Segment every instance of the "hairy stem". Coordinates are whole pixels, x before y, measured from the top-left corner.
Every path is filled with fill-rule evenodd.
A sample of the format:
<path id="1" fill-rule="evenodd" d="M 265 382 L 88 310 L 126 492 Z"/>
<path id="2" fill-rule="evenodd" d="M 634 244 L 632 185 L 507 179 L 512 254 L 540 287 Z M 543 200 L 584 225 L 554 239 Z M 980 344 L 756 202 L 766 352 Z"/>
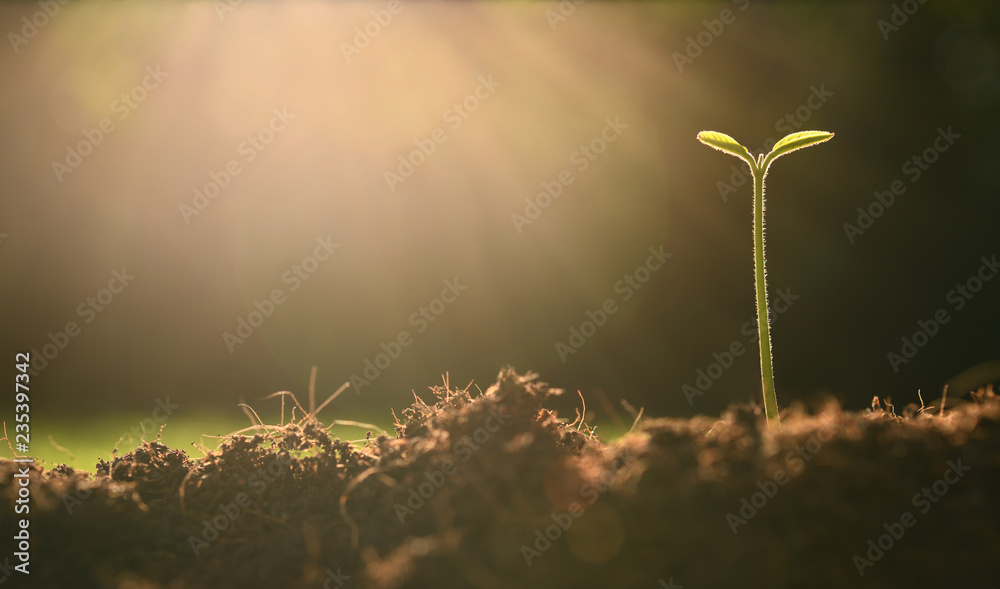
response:
<path id="1" fill-rule="evenodd" d="M 762 382 L 766 418 L 770 426 L 780 431 L 780 425 L 774 385 L 769 324 L 769 311 L 767 295 L 764 241 L 764 178 L 766 171 L 758 166 L 751 166 L 755 183 L 754 190 L 754 246 L 755 268 L 756 300 Z"/>

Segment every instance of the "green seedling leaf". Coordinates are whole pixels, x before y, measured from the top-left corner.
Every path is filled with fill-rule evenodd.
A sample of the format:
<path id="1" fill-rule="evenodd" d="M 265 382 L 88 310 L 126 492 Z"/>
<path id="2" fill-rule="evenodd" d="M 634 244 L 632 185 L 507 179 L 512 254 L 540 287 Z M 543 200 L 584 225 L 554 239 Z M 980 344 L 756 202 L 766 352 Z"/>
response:
<path id="1" fill-rule="evenodd" d="M 729 135 L 713 131 L 703 131 L 698 133 L 697 139 L 708 146 L 735 156 L 745 161 L 753 170 L 756 163 L 753 158 L 748 149 L 739 143 Z"/>
<path id="2" fill-rule="evenodd" d="M 794 133 L 788 135 L 776 143 L 769 154 L 764 158 L 761 164 L 761 168 L 766 171 L 770 164 L 772 162 L 779 157 L 790 152 L 824 142 L 831 138 L 835 135 L 829 132 L 812 130 Z"/>
<path id="3" fill-rule="evenodd" d="M 760 354 L 762 386 L 766 417 L 769 425 L 780 431 L 780 421 L 774 384 L 773 365 L 771 349 L 769 307 L 767 299 L 766 268 L 764 245 L 764 180 L 769 166 L 777 157 L 796 150 L 829 140 L 835 134 L 822 131 L 807 131 L 790 134 L 776 143 L 769 154 L 760 156 L 755 160 L 746 148 L 727 135 L 712 131 L 702 131 L 697 136 L 698 140 L 711 147 L 738 157 L 746 162 L 750 167 L 754 182 L 754 260 L 759 350 Z"/>

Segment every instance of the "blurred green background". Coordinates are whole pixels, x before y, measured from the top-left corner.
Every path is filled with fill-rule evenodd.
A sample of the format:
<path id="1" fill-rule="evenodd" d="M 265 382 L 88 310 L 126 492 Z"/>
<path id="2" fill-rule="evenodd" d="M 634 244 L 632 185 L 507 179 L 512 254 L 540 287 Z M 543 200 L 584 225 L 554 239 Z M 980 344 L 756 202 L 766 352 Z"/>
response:
<path id="1" fill-rule="evenodd" d="M 251 424 L 236 404 L 247 402 L 276 424 L 279 401 L 260 399 L 282 389 L 304 398 L 312 365 L 318 367 L 317 399 L 355 381 L 320 417 L 366 421 L 388 429 L 392 416 L 448 373 L 452 385 L 489 387 L 502 365 L 539 372 L 544 380 L 588 399 L 588 419 L 610 436 L 633 420 L 623 401 L 649 415 L 715 414 L 731 402 L 758 401 L 761 380 L 752 340 L 751 188 L 732 175 L 736 162 L 694 141 L 703 128 L 726 132 L 755 149 L 796 129 L 835 131 L 835 140 L 781 160 L 768 176 L 768 267 L 772 301 L 785 301 L 772 330 L 779 404 L 831 395 L 855 409 L 888 394 L 898 405 L 937 396 L 943 384 L 965 369 L 1000 358 L 997 328 L 1000 280 L 988 282 L 958 310 L 950 297 L 996 250 L 1000 19 L 994 2 L 737 2 L 583 3 L 143 3 L 71 2 L 52 13 L 29 2 L 0 5 L 2 89 L 0 93 L 0 253 L 3 372 L 13 381 L 15 352 L 34 351 L 31 386 L 32 454 L 53 461 L 68 460 L 49 437 L 88 467 L 167 398 L 179 408 L 166 419 L 165 442 L 188 450 L 199 434 L 222 434 Z M 905 365 L 889 359 L 941 307 L 950 317 Z M 898 179 L 906 190 L 859 235 L 844 229 Z M 914 178 L 912 163 L 948 128 L 959 136 Z M 554 406 L 571 419 L 579 397 L 569 393 Z M 995 367 L 976 376 L 970 387 L 1000 378 Z M 13 394 L 0 411 L 12 432 Z M 748 351 L 728 362 L 724 353 L 737 343 Z M 364 438 L 364 430 L 346 429 L 343 438 Z M 700 374 L 713 377 L 691 397 Z"/>

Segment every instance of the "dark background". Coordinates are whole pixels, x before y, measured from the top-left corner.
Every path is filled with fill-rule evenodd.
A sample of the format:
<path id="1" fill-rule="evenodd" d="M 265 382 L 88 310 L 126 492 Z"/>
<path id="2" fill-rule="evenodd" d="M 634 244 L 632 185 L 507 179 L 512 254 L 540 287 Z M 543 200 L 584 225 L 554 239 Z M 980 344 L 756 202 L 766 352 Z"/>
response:
<path id="1" fill-rule="evenodd" d="M 917 11 L 885 38 L 877 21 L 892 21 L 893 3 L 766 3 L 585 3 L 551 26 L 558 4 L 406 4 L 350 62 L 342 50 L 385 4 L 245 3 L 220 16 L 209 3 L 67 4 L 23 46 L 0 48 L 0 191 L 2 357 L 13 366 L 15 351 L 39 350 L 71 320 L 83 329 L 32 381 L 35 423 L 149 409 L 162 397 L 187 407 L 238 411 L 235 403 L 283 390 L 305 392 L 311 366 L 318 366 L 318 397 L 325 398 L 405 329 L 414 341 L 359 397 L 349 391 L 331 406 L 336 417 L 382 420 L 449 372 L 452 385 L 489 385 L 502 365 L 536 371 L 551 384 L 584 393 L 598 423 L 607 420 L 602 395 L 617 408 L 622 397 L 651 415 L 715 414 L 731 402 L 760 399 L 758 352 L 741 330 L 754 315 L 750 183 L 721 199 L 717 186 L 739 161 L 701 146 L 694 137 L 703 128 L 726 132 L 753 148 L 784 135 L 775 122 L 799 111 L 809 117 L 800 128 L 834 131 L 834 140 L 778 160 L 768 177 L 767 248 L 771 296 L 785 287 L 800 298 L 774 321 L 772 335 L 779 406 L 832 394 L 852 409 L 867 406 L 875 394 L 899 404 L 937 397 L 943 384 L 968 368 L 1000 359 L 997 328 L 1000 279 L 991 281 L 959 312 L 945 298 L 997 251 L 1000 72 L 997 4 L 986 2 L 895 3 Z M 230 353 L 221 337 L 276 287 L 288 298 L 253 336 Z M 563 364 L 554 346 L 611 296 L 621 309 Z M 519 234 L 510 218 L 563 169 L 574 170 L 574 183 Z M 243 171 L 188 225 L 177 209 L 233 158 Z M 850 243 L 843 227 L 897 178 L 908 188 L 870 229 Z M 406 182 L 390 190 L 384 175 L 437 126 L 448 136 Z M 886 357 L 941 307 L 952 319 L 896 373 Z M 736 340 L 747 352 L 691 405 L 681 390 Z M 294 293 L 280 278 L 327 234 L 341 247 Z M 623 302 L 613 286 L 660 245 L 673 256 L 632 299 Z M 106 116 L 116 127 L 61 183 L 51 168 Z M 283 106 L 297 117 L 250 163 L 236 147 Z M 407 319 L 455 277 L 469 288 L 419 335 Z M 136 279 L 87 325 L 76 309 L 124 266 Z M 577 171 L 569 157 L 599 134 L 610 116 L 630 125 L 586 171 Z M 962 136 L 915 182 L 900 167 L 931 145 L 942 127 Z M 170 75 L 121 121 L 112 105 L 156 64 Z M 455 130 L 445 112 L 490 75 L 501 85 Z M 680 72 L 674 58 L 726 8 L 736 17 Z M 23 3 L 0 6 L 0 31 L 18 33 L 39 6 Z M 834 93 L 816 110 L 803 107 L 815 87 Z M 995 363 L 962 386 L 1000 379 Z"/>

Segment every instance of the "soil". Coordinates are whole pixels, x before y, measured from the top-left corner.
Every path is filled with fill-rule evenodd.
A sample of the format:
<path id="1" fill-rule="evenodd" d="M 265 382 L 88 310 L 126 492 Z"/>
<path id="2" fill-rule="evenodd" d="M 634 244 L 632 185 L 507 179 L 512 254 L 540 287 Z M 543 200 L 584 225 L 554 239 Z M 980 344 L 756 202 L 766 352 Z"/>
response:
<path id="1" fill-rule="evenodd" d="M 432 405 L 418 401 L 402 413 L 394 437 L 372 436 L 357 445 L 331 438 L 316 419 L 308 418 L 248 436 L 232 435 L 218 451 L 198 460 L 154 441 L 98 467 L 93 475 L 62 466 L 47 470 L 33 466 L 30 477 L 30 584 L 13 567 L 17 468 L 7 460 L 0 467 L 0 527 L 3 531 L 1 576 L 16 586 L 130 588 L 308 587 L 427 588 L 902 587 L 996 588 L 1000 547 L 1000 399 L 988 388 L 943 413 L 915 408 L 848 412 L 831 403 L 811 412 L 796 406 L 784 412 L 781 433 L 770 432 L 757 406 L 733 406 L 720 417 L 645 419 L 616 443 L 601 443 L 580 420 L 570 424 L 546 408 L 561 391 L 507 368 L 484 394 L 436 386 Z"/>

